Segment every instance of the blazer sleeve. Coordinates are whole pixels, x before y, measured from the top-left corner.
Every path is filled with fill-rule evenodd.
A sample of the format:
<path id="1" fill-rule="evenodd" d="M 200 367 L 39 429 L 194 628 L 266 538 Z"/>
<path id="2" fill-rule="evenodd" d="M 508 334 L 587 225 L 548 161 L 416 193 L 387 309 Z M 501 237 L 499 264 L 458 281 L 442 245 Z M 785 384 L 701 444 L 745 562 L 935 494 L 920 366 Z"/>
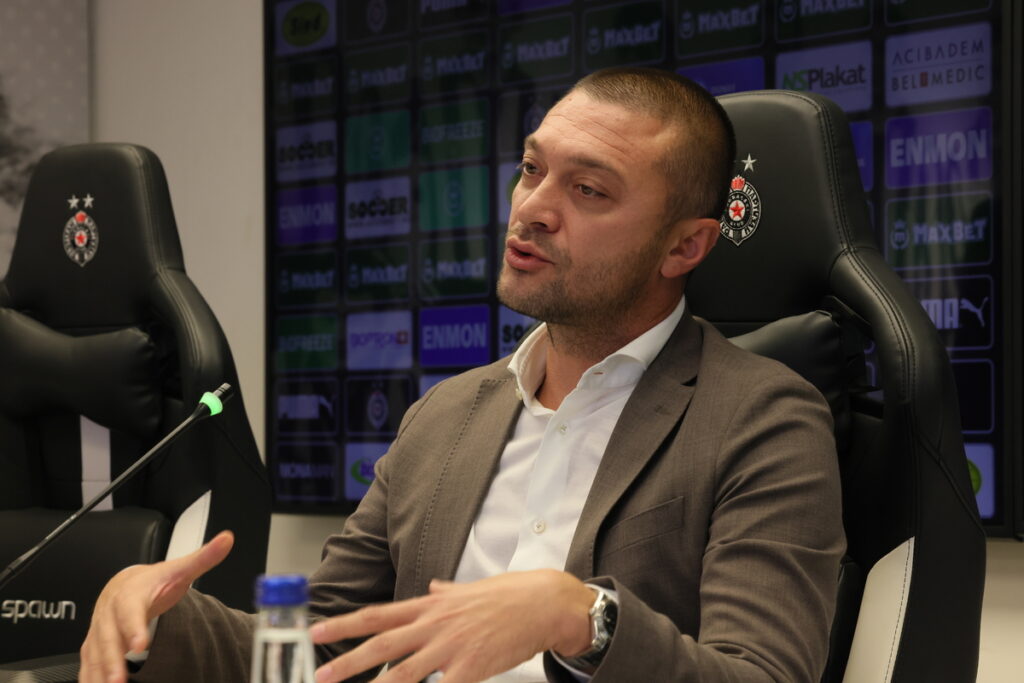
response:
<path id="1" fill-rule="evenodd" d="M 190 590 L 182 600 L 160 618 L 148 658 L 131 679 L 140 683 L 170 683 L 184 680 L 215 683 L 248 680 L 255 615 L 228 608 L 212 597 Z M 387 534 L 387 508 L 390 459 L 385 455 L 376 463 L 374 482 L 354 513 L 349 516 L 341 533 L 328 538 L 323 549 L 320 567 L 310 576 L 310 617 L 312 621 L 353 611 L 366 605 L 391 601 L 394 597 L 395 575 Z M 323 663 L 354 647 L 356 640 L 316 646 L 317 661 Z M 408 411 L 399 430 L 399 439 L 433 389 Z M 377 670 L 348 679 L 353 682 L 373 679 Z"/>
<path id="2" fill-rule="evenodd" d="M 148 658 L 137 672 L 130 675 L 130 680 L 142 683 L 172 683 L 185 680 L 199 682 L 244 681 L 249 677 L 255 616 L 227 607 L 214 598 L 190 589 L 179 603 L 159 618 Z"/>
<path id="3" fill-rule="evenodd" d="M 830 412 L 819 394 L 800 378 L 786 374 L 761 383 L 737 402 L 716 457 L 715 502 L 711 511 L 698 595 L 676 595 L 674 599 L 699 601 L 700 633 L 684 633 L 654 605 L 646 604 L 612 575 L 591 580 L 618 591 L 620 602 L 618 623 L 607 654 L 592 679 L 593 683 L 608 683 L 628 680 L 817 683 L 826 664 L 829 632 L 834 609 L 840 558 L 845 548 L 841 516 L 839 475 Z M 546 665 L 549 681 L 576 683 L 570 674 L 548 655 Z M 667 582 L 672 582 L 671 567 L 650 568 Z"/>

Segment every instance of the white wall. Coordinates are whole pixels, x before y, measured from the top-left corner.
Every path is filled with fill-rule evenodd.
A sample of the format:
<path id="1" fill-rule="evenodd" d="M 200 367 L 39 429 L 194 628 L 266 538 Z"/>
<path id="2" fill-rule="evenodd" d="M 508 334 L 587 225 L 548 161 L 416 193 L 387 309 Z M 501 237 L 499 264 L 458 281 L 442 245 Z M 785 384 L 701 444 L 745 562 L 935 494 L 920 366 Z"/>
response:
<path id="1" fill-rule="evenodd" d="M 175 0 L 169 3 L 132 0 L 93 0 L 91 9 L 92 53 L 92 140 L 140 143 L 156 152 L 165 166 L 184 252 L 186 270 L 206 298 L 227 334 L 235 359 L 250 421 L 261 449 L 264 453 L 264 237 L 262 37 L 262 3 L 258 0 Z M 316 566 L 324 537 L 341 526 L 338 518 L 274 515 L 268 570 L 309 572 Z"/>

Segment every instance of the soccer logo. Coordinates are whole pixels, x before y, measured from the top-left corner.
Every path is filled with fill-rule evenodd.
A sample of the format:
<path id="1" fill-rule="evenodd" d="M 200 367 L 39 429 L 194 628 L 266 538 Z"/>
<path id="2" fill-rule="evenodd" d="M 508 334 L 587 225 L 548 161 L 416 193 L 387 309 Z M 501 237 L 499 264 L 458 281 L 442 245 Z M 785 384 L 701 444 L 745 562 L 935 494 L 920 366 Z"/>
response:
<path id="1" fill-rule="evenodd" d="M 75 263 L 82 267 L 89 263 L 95 256 L 98 249 L 99 238 L 98 227 L 93 218 L 83 210 L 79 210 L 79 202 L 83 203 L 83 208 L 87 209 L 92 208 L 95 199 L 88 193 L 84 198 L 80 199 L 73 195 L 67 200 L 70 209 L 75 211 L 74 215 L 66 222 L 63 231 L 62 242 L 65 253 Z"/>
<path id="2" fill-rule="evenodd" d="M 720 222 L 722 235 L 737 246 L 750 237 L 758 227 L 761 215 L 761 203 L 758 193 L 752 184 L 741 176 L 737 175 L 732 180 L 724 214 Z"/>

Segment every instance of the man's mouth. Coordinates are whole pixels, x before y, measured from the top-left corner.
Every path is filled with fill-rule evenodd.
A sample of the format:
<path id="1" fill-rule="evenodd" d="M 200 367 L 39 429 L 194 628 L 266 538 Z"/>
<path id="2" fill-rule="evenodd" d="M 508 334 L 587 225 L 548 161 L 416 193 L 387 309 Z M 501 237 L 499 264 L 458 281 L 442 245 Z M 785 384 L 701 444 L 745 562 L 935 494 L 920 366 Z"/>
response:
<path id="1" fill-rule="evenodd" d="M 534 243 L 522 240 L 514 236 L 507 239 L 506 244 L 505 260 L 508 265 L 518 270 L 533 270 L 552 263 Z"/>

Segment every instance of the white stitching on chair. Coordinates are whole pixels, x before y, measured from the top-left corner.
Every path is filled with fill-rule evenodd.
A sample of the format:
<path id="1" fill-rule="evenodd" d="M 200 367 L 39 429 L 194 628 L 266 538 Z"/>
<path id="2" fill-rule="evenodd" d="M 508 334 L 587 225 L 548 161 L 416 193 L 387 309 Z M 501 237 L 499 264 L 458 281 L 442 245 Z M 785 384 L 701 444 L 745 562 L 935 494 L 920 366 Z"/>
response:
<path id="1" fill-rule="evenodd" d="M 898 646 L 902 633 L 913 570 L 914 544 L 915 538 L 911 537 L 878 561 L 868 574 L 853 641 L 844 677 L 844 683 L 889 683 L 892 679 Z"/>
<path id="2" fill-rule="evenodd" d="M 165 559 L 174 559 L 185 555 L 199 548 L 203 542 L 211 505 L 212 491 L 207 491 L 193 502 L 179 517 L 174 526 Z"/>
<path id="3" fill-rule="evenodd" d="M 913 555 L 912 550 L 913 538 L 908 541 L 911 544 L 910 551 L 906 554 L 904 566 L 904 574 L 902 588 L 900 594 L 900 601 L 898 622 L 894 626 L 890 651 L 885 677 L 886 682 L 890 680 L 893 672 L 892 669 L 895 659 L 895 654 L 902 632 L 903 622 L 905 615 L 905 605 L 909 588 L 910 577 Z"/>

